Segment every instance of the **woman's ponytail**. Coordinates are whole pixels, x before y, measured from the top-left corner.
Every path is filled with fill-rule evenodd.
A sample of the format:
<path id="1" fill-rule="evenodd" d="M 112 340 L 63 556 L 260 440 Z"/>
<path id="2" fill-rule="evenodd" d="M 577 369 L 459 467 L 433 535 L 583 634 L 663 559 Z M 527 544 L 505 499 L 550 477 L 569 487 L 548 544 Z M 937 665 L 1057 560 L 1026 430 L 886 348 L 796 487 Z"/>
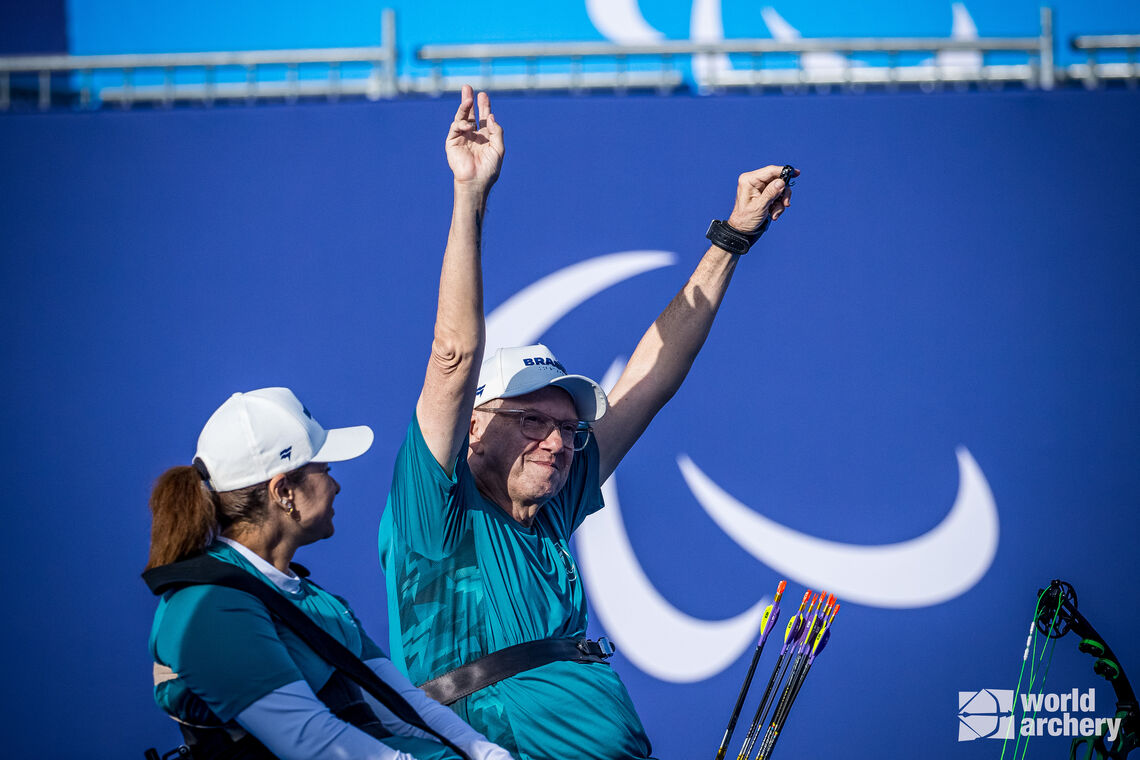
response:
<path id="1" fill-rule="evenodd" d="M 149 503 L 152 514 L 151 540 L 147 569 L 171 563 L 200 552 L 212 542 L 219 530 L 215 504 L 198 470 L 190 466 L 177 466 L 169 469 L 160 476 L 153 488 Z"/>

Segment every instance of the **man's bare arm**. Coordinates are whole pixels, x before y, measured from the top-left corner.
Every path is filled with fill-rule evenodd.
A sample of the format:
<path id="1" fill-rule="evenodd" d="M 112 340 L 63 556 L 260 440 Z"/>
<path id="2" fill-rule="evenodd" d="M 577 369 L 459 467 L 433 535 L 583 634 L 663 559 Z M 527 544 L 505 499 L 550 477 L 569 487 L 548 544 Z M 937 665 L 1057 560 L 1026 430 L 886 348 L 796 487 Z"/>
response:
<path id="1" fill-rule="evenodd" d="M 688 281 L 643 336 L 609 396 L 611 409 L 594 425 L 600 453 L 600 474 L 603 481 L 611 474 L 657 413 L 680 387 L 707 336 L 729 285 L 739 257 L 713 245 L 706 252 Z M 790 184 L 780 178 L 781 167 L 770 166 L 739 176 L 735 209 L 727 221 L 734 229 L 747 234 L 755 233 L 769 218 L 776 220 L 790 204 Z"/>
<path id="2" fill-rule="evenodd" d="M 475 99 L 471 86 L 462 88 L 461 101 L 446 141 L 446 155 L 454 176 L 454 202 L 452 219 L 442 265 L 434 336 L 422 390 L 415 410 L 428 449 L 449 474 L 467 432 L 485 337 L 481 264 L 481 236 L 487 196 L 498 176 L 504 152 L 503 131 L 493 116 L 487 94 L 479 93 L 479 125 L 475 120 Z"/>

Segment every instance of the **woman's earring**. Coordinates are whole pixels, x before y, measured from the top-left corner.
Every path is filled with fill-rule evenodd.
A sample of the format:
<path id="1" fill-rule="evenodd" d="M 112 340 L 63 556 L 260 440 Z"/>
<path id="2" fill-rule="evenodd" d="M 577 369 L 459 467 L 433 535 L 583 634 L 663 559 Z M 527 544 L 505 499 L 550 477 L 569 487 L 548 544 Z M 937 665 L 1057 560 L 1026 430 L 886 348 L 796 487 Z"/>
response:
<path id="1" fill-rule="evenodd" d="M 296 511 L 294 505 L 292 501 L 287 500 L 282 502 L 282 504 L 285 510 L 290 517 L 296 519 L 297 517 Z"/>

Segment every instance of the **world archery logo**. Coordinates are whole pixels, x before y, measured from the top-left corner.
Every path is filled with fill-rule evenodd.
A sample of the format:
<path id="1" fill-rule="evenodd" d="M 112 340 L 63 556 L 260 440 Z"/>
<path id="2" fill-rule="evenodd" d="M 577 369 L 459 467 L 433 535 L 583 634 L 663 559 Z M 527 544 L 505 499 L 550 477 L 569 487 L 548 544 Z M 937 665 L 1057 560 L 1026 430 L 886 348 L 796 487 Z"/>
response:
<path id="1" fill-rule="evenodd" d="M 1012 738 L 1012 713 L 1014 692 L 1010 690 L 984 689 L 977 691 L 958 691 L 959 742 L 986 738 L 995 739 Z"/>
<path id="2" fill-rule="evenodd" d="M 1088 714 L 1096 712 L 1096 692 L 1091 688 L 1084 691 L 1075 688 L 1065 693 L 1019 693 L 1015 704 L 1014 691 L 990 689 L 959 692 L 959 742 L 985 738 L 998 739 L 1012 739 L 1016 736 L 1090 737 L 1103 735 L 1110 744 L 1119 736 L 1123 720 L 1117 717 L 1095 717 Z M 1014 719 L 1015 709 L 1019 709 L 1022 717 Z"/>

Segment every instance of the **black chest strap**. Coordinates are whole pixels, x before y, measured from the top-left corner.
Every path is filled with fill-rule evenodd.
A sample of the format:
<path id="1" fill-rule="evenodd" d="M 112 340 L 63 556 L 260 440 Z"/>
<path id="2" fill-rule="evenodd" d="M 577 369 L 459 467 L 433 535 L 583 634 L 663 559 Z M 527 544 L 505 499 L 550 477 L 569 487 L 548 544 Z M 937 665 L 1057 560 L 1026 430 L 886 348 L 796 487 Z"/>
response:
<path id="1" fill-rule="evenodd" d="M 320 657 L 353 680 L 402 721 L 431 735 L 465 760 L 470 760 L 467 754 L 428 724 L 402 695 L 378 676 L 358 657 L 273 588 L 240 568 L 206 554 L 151 569 L 143 573 L 143 579 L 154 594 L 160 595 L 168 591 L 194 585 L 217 585 L 232 588 L 249 594 L 261 601 L 270 613 L 294 632 Z"/>

